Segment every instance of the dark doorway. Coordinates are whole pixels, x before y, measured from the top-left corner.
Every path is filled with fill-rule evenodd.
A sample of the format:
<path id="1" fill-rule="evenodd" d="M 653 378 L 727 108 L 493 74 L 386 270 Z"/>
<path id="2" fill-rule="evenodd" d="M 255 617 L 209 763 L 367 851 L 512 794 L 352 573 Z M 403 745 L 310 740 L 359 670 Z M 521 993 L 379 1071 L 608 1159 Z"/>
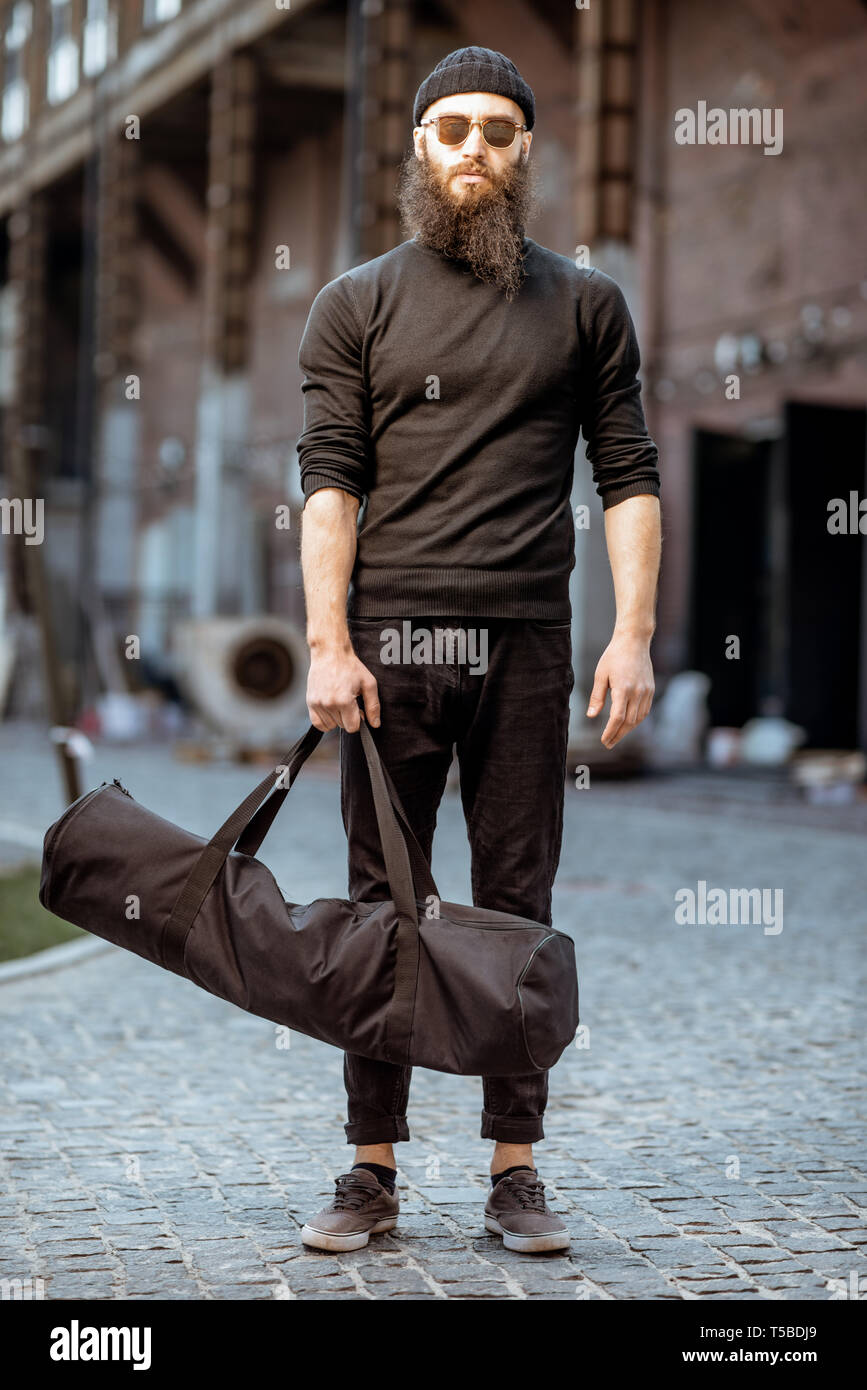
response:
<path id="1" fill-rule="evenodd" d="M 770 619 L 770 529 L 768 524 L 772 443 L 697 430 L 694 444 L 693 535 L 691 588 L 690 659 L 692 667 L 707 674 L 712 682 L 708 700 L 712 725 L 740 726 L 757 713 L 762 691 L 773 678 L 767 669 L 771 648 L 766 630 Z M 739 655 L 731 658 L 726 652 L 734 649 L 731 638 L 737 639 Z"/>
<path id="2" fill-rule="evenodd" d="M 786 409 L 786 463 L 789 542 L 787 572 L 789 627 L 787 650 L 787 717 L 806 728 L 810 747 L 853 748 L 859 745 L 859 678 L 864 536 L 857 531 L 838 535 L 829 530 L 829 503 L 836 498 L 849 503 L 851 493 L 859 500 L 865 496 L 865 431 L 867 411 L 793 402 Z"/>
<path id="3" fill-rule="evenodd" d="M 867 720 L 859 721 L 861 690 L 864 535 L 858 530 L 858 503 L 864 498 L 867 411 L 798 403 L 786 405 L 783 436 L 778 440 L 752 440 L 697 430 L 694 445 L 694 495 L 690 643 L 691 666 L 712 678 L 709 700 L 711 724 L 739 727 L 757 714 L 778 712 L 806 730 L 805 748 L 852 749 L 863 745 Z M 829 529 L 829 504 L 836 498 L 853 507 L 853 527 L 841 534 Z M 734 635 L 740 639 L 738 659 L 727 658 L 727 644 Z"/>

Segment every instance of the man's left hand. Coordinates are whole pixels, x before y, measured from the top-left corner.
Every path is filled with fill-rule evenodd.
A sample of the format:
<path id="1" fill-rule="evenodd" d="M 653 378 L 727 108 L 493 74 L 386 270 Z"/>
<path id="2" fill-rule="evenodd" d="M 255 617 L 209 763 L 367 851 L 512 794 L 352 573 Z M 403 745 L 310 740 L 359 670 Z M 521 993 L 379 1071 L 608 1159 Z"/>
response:
<path id="1" fill-rule="evenodd" d="M 602 710 L 609 688 L 611 692 L 611 704 L 608 722 L 601 736 L 602 745 L 610 749 L 642 722 L 651 708 L 655 687 L 648 638 L 615 632 L 610 643 L 603 653 L 596 668 L 594 683 L 586 715 L 592 719 Z"/>

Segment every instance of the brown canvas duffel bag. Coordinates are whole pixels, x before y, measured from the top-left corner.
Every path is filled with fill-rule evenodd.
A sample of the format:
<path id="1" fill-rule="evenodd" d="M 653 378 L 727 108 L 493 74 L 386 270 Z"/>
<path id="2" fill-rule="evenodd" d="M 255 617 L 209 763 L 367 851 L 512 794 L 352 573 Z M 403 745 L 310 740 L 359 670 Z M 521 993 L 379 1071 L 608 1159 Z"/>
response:
<path id="1" fill-rule="evenodd" d="M 573 939 L 550 927 L 515 915 L 442 901 L 366 722 L 360 728 L 392 899 L 358 902 L 323 897 L 303 906 L 285 901 L 271 871 L 255 856 L 301 766 L 323 736 L 313 725 L 208 842 L 144 808 L 116 781 L 103 783 L 71 804 L 45 834 L 39 900 L 50 912 L 194 982 L 202 988 L 250 1012 L 353 1053 L 375 1059 L 467 1075 L 523 1074 L 552 1067 L 573 1038 L 578 1024 L 578 984 Z"/>

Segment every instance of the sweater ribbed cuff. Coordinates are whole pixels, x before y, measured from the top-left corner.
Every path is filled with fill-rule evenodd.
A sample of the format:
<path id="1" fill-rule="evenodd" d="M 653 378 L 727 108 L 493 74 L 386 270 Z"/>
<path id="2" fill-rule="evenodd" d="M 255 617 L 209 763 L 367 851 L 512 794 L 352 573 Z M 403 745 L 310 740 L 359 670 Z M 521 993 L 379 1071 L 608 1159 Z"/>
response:
<path id="1" fill-rule="evenodd" d="M 604 511 L 633 496 L 644 495 L 660 496 L 660 484 L 652 479 L 639 479 L 612 488 L 601 494 L 603 509 Z"/>
<path id="2" fill-rule="evenodd" d="M 306 472 L 302 480 L 302 490 L 306 499 L 315 491 L 325 488 L 331 488 L 345 491 L 361 501 L 365 495 L 362 488 L 344 479 L 339 479 L 325 472 L 311 471 Z"/>

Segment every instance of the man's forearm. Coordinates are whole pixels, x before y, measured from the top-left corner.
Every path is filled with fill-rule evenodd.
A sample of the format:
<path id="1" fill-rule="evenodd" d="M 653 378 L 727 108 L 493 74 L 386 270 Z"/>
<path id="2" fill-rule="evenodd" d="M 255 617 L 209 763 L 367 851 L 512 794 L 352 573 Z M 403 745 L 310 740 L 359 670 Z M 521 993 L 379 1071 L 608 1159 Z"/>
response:
<path id="1" fill-rule="evenodd" d="M 645 718 L 651 707 L 654 689 L 650 642 L 655 626 L 656 595 L 661 551 L 661 512 L 658 497 L 648 494 L 637 494 L 605 510 L 606 538 L 616 597 L 616 619 L 611 641 L 597 664 L 587 715 L 594 719 L 602 709 L 609 689 L 612 695 L 609 718 L 600 740 L 609 750 Z"/>
<path id="2" fill-rule="evenodd" d="M 307 499 L 302 516 L 301 559 L 307 618 L 307 641 L 311 652 L 350 648 L 350 641 L 346 617 L 346 600 L 356 553 L 358 499 L 342 489 L 320 488 Z"/>
<path id="3" fill-rule="evenodd" d="M 604 512 L 607 547 L 614 585 L 616 605 L 615 632 L 651 641 L 655 626 L 655 612 L 661 552 L 661 512 L 659 499 L 651 495 L 642 494 L 626 499 Z"/>

